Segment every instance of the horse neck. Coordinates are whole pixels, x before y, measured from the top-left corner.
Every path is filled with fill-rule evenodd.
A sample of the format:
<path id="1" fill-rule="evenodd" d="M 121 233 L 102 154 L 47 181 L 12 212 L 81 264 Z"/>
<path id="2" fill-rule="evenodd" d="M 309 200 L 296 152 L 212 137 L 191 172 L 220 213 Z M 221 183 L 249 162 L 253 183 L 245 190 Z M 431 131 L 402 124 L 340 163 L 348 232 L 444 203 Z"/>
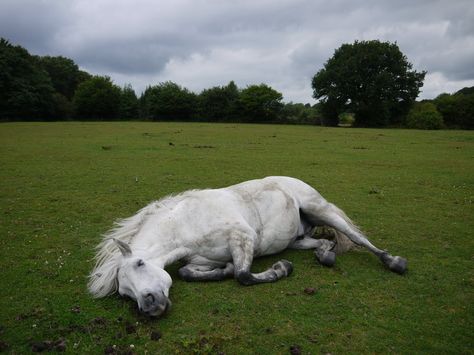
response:
<path id="1" fill-rule="evenodd" d="M 174 222 L 173 214 L 175 213 L 172 208 L 183 196 L 172 197 L 152 203 L 142 210 L 143 215 L 137 224 L 137 230 L 131 242 L 132 251 L 135 249 L 140 250 L 146 254 L 148 258 L 155 261 L 157 265 L 163 268 L 168 265 L 176 261 L 189 255 L 190 251 L 180 245 L 181 243 L 177 242 L 178 231 L 181 226 Z"/>
<path id="2" fill-rule="evenodd" d="M 188 255 L 188 249 L 177 247 L 175 243 L 169 238 L 169 234 L 162 230 L 161 233 L 155 228 L 150 229 L 144 228 L 135 237 L 131 246 L 133 250 L 137 250 L 147 259 L 155 263 L 158 267 L 163 268 Z"/>

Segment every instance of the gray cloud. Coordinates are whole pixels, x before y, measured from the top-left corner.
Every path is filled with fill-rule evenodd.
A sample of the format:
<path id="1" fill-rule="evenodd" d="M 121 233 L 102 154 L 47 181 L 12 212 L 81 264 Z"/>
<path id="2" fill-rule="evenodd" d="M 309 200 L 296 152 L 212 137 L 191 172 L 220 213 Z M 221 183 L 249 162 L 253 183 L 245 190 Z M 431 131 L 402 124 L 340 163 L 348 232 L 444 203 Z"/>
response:
<path id="1" fill-rule="evenodd" d="M 426 79 L 422 97 L 433 97 L 444 91 L 449 92 L 474 83 L 474 11 L 470 1 L 388 1 L 337 0 L 333 1 L 287 0 L 276 1 L 270 0 L 229 2 L 212 0 L 127 1 L 105 0 L 94 1 L 76 0 L 71 1 L 51 0 L 5 0 L 0 3 L 0 35 L 25 47 L 35 54 L 63 55 L 72 58 L 83 68 L 93 73 L 110 75 L 118 84 L 131 83 L 139 93 L 147 85 L 170 79 L 197 92 L 207 87 L 224 84 L 233 79 L 240 86 L 264 82 L 283 92 L 286 101 L 312 102 L 311 78 L 341 44 L 361 40 L 377 39 L 397 42 L 417 70 L 427 70 L 429 74 Z"/>

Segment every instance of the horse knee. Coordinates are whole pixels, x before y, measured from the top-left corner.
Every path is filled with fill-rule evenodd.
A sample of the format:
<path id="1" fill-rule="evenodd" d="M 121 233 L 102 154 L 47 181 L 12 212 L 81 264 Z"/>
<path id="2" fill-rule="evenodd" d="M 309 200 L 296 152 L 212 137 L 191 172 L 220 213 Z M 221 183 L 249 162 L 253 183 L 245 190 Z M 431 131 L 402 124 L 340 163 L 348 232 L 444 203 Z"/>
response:
<path id="1" fill-rule="evenodd" d="M 255 284 L 255 280 L 252 274 L 248 271 L 239 271 L 235 273 L 235 277 L 240 284 L 247 286 Z"/>
<path id="2" fill-rule="evenodd" d="M 227 277 L 232 277 L 234 275 L 234 271 L 235 269 L 233 263 L 227 263 L 224 269 L 223 270 L 224 275 Z"/>

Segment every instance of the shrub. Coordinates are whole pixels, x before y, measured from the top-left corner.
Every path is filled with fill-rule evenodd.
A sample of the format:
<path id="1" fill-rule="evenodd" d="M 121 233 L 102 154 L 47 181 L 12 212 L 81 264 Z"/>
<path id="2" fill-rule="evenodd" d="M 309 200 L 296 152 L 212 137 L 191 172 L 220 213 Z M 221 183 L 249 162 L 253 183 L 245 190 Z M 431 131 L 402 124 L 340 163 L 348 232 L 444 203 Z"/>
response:
<path id="1" fill-rule="evenodd" d="M 355 122 L 355 118 L 353 113 L 346 112 L 339 114 L 339 125 L 346 126 L 353 126 Z"/>
<path id="2" fill-rule="evenodd" d="M 309 104 L 306 104 L 289 102 L 289 103 L 284 104 L 280 113 L 279 122 L 285 123 L 296 124 L 320 124 L 317 109 Z"/>
<path id="3" fill-rule="evenodd" d="M 435 105 L 428 102 L 424 103 L 415 104 L 409 113 L 407 117 L 406 124 L 408 128 L 423 129 L 427 129 L 431 130 L 436 129 L 440 129 L 444 127 L 443 117 L 438 111 Z"/>

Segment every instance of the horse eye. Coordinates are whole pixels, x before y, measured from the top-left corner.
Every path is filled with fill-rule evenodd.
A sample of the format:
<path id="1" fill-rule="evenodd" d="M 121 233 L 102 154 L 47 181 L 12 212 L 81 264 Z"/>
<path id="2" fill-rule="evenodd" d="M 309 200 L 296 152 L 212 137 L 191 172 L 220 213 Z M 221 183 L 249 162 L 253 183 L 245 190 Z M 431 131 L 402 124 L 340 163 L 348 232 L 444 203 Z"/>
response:
<path id="1" fill-rule="evenodd" d="M 140 259 L 140 260 L 137 261 L 137 266 L 139 267 L 144 265 L 144 261 Z"/>

